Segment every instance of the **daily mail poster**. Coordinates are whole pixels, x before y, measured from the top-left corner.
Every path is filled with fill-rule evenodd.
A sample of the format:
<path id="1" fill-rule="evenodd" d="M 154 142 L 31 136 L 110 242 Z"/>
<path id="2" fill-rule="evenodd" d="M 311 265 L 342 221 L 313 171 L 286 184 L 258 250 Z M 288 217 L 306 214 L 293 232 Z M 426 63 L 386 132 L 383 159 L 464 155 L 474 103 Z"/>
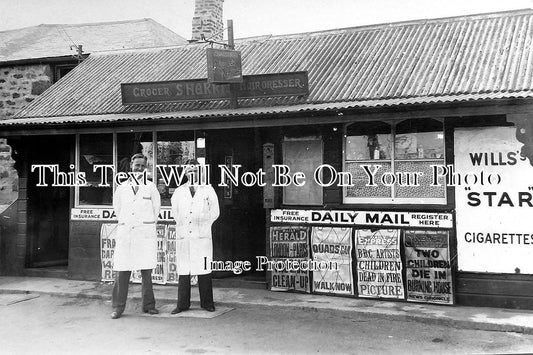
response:
<path id="1" fill-rule="evenodd" d="M 533 234 L 532 203 L 533 169 L 528 159 L 520 156 L 521 143 L 515 138 L 516 127 L 486 127 L 488 128 L 461 129 L 455 130 L 455 172 L 463 174 L 476 174 L 479 178 L 478 183 L 455 188 L 457 232 L 458 269 L 462 271 L 502 273 L 518 273 L 533 274 Z M 484 180 L 480 180 L 483 173 Z"/>
<path id="2" fill-rule="evenodd" d="M 360 297 L 377 298 L 393 298 L 404 299 L 404 291 L 402 273 L 403 268 L 400 251 L 400 230 L 396 229 L 384 229 L 372 231 L 368 229 L 356 230 L 356 256 L 358 292 Z"/>
<path id="3" fill-rule="evenodd" d="M 404 233 L 404 240 L 406 263 L 406 284 L 407 300 L 410 301 L 443 304 L 453 304 L 452 267 L 451 269 L 449 242 L 449 233 L 446 231 L 424 230 L 406 230 Z"/>
<path id="4" fill-rule="evenodd" d="M 313 291 L 319 293 L 323 293 L 353 295 L 354 291 L 352 268 L 352 228 L 313 227 L 311 237 L 311 248 L 314 261 L 326 263 L 325 265 L 335 265 L 337 268 L 319 268 L 313 271 Z"/>

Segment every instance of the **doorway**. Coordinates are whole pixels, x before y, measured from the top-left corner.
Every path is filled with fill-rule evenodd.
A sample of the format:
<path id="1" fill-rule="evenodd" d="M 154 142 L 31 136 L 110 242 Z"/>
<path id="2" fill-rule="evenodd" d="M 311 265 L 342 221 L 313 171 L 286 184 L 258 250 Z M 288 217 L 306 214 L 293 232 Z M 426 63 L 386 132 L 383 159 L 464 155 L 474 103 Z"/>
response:
<path id="1" fill-rule="evenodd" d="M 221 175 L 218 165 L 224 164 L 228 166 L 232 164 L 241 164 L 240 173 L 249 172 L 255 172 L 262 167 L 262 150 L 260 134 L 258 129 L 237 129 L 233 130 L 225 130 L 209 131 L 207 135 L 207 158 L 212 170 L 212 184 L 217 192 L 220 202 L 220 216 L 215 225 L 213 237 L 214 260 L 221 261 L 250 261 L 252 271 L 237 275 L 231 272 L 214 272 L 215 277 L 232 277 L 236 276 L 252 281 L 265 281 L 265 272 L 256 272 L 257 261 L 256 256 L 266 255 L 265 236 L 265 214 L 262 203 L 262 189 L 256 185 L 248 187 L 244 186 L 220 187 Z"/>
<path id="2" fill-rule="evenodd" d="M 69 220 L 71 187 L 51 186 L 53 182 L 53 174 L 46 169 L 45 182 L 48 186 L 37 186 L 39 182 L 39 175 L 35 169 L 32 173 L 32 165 L 38 165 L 50 164 L 58 166 L 58 171 L 67 173 L 75 170 L 70 170 L 71 160 L 71 152 L 73 152 L 75 140 L 74 136 L 39 136 L 29 138 L 25 147 L 28 151 L 28 186 L 27 190 L 28 202 L 27 234 L 28 238 L 27 257 L 27 267 L 34 268 L 58 266 L 67 266 L 69 253 Z"/>

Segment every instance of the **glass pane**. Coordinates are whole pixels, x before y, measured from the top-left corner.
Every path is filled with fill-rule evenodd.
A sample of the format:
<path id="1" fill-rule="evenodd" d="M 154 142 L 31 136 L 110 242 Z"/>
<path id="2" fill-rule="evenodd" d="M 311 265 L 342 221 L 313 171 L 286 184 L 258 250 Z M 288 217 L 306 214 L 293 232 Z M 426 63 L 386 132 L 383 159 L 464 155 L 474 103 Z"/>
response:
<path id="1" fill-rule="evenodd" d="M 396 190 L 396 198 L 444 198 L 446 186 L 442 178 L 439 182 L 442 186 L 430 186 L 432 179 L 432 172 L 431 165 L 444 165 L 444 160 L 434 160 L 432 161 L 412 161 L 396 162 L 395 167 L 397 173 L 403 172 L 407 173 L 407 172 L 411 173 L 418 172 L 423 173 L 418 177 L 418 182 L 420 186 L 400 186 L 399 182 L 397 179 Z M 407 178 L 405 178 L 406 174 L 402 174 L 404 177 L 402 183 L 405 185 Z"/>
<path id="2" fill-rule="evenodd" d="M 306 177 L 311 177 L 317 167 L 323 163 L 323 152 L 322 139 L 309 137 L 309 140 L 285 140 L 283 143 L 283 164 L 287 165 L 292 172 L 297 171 L 303 172 Z M 283 204 L 312 205 L 319 205 L 323 203 L 323 188 L 317 184 L 314 178 L 309 178 L 303 186 L 296 186 L 292 184 L 283 188 Z"/>
<path id="3" fill-rule="evenodd" d="M 130 171 L 130 167 L 131 157 L 135 154 L 140 153 L 147 157 L 147 164 L 146 168 L 148 172 L 148 176 L 151 181 L 152 175 L 154 159 L 153 151 L 152 132 L 143 132 L 141 133 L 121 133 L 117 134 L 117 171 L 122 172 L 126 172 Z"/>
<path id="4" fill-rule="evenodd" d="M 395 159 L 399 160 L 418 159 L 440 159 L 444 158 L 444 141 L 443 126 L 441 122 L 430 119 L 418 119 L 414 120 L 407 120 L 400 123 L 396 126 L 395 147 Z"/>
<path id="5" fill-rule="evenodd" d="M 346 146 L 346 160 L 368 160 L 391 159 L 392 143 L 391 125 L 381 122 L 362 122 L 353 124 L 347 129 Z"/>
<path id="6" fill-rule="evenodd" d="M 347 162 L 345 166 L 346 171 L 352 175 L 352 182 L 354 186 L 348 187 L 346 197 L 365 198 L 391 198 L 391 187 L 384 186 L 381 182 L 381 176 L 386 172 L 391 172 L 391 163 L 387 162 L 380 162 L 381 168 L 375 173 L 375 184 L 378 186 L 366 186 L 369 181 L 368 176 L 364 169 L 361 167 L 362 163 L 351 162 Z M 371 171 L 374 171 L 374 167 L 370 167 Z"/>
<path id="7" fill-rule="evenodd" d="M 194 134 L 191 130 L 190 132 L 162 132 L 157 134 L 157 165 L 177 165 L 184 164 L 187 160 L 195 157 L 195 151 Z M 162 206 L 170 206 L 170 199 L 174 191 L 177 186 L 176 182 L 173 178 L 168 185 L 165 182 L 159 171 L 157 171 L 157 185 L 158 189 L 161 194 L 161 202 Z"/>
<path id="8" fill-rule="evenodd" d="M 113 138 L 112 134 L 85 134 L 80 135 L 79 146 L 79 171 L 85 173 L 88 186 L 79 188 L 79 201 L 80 205 L 110 205 L 112 202 L 112 186 L 106 187 L 98 186 L 101 182 L 102 169 L 93 172 L 93 165 L 100 164 L 113 165 Z"/>

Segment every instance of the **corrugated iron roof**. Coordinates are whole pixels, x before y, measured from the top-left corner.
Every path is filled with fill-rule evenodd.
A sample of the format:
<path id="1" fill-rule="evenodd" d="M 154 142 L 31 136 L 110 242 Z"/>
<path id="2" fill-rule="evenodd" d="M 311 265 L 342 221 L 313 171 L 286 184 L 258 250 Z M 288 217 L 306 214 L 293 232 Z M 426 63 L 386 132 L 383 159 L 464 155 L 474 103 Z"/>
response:
<path id="1" fill-rule="evenodd" d="M 308 97 L 291 97 L 240 100 L 240 110 L 229 110 L 227 101 L 194 102 L 160 105 L 123 106 L 121 102 L 120 83 L 176 80 L 206 78 L 205 43 L 178 47 L 95 53 L 16 116 L 17 118 L 32 117 L 24 123 L 35 124 L 45 117 L 55 117 L 43 122 L 82 122 L 85 115 L 92 115 L 90 120 L 111 121 L 113 116 L 97 116 L 111 114 L 121 114 L 116 119 L 136 119 L 147 118 L 251 115 L 268 113 L 343 108 L 372 107 L 497 99 L 533 97 L 533 9 L 510 12 L 388 24 L 281 36 L 270 36 L 236 40 L 236 49 L 242 52 L 244 75 L 267 74 L 308 70 L 310 93 Z M 16 119 L 11 119 L 0 124 L 16 124 Z M 167 114 L 151 115 L 165 110 Z"/>
<path id="2" fill-rule="evenodd" d="M 76 24 L 47 24 L 19 29 L 4 31 L 0 31 L 0 65 L 4 65 L 8 62 L 32 59 L 68 56 L 75 54 L 69 47 L 74 44 L 82 45 L 85 53 L 118 49 L 155 47 L 160 46 L 181 45 L 187 43 L 185 39 L 164 26 L 149 18 L 137 20 Z"/>

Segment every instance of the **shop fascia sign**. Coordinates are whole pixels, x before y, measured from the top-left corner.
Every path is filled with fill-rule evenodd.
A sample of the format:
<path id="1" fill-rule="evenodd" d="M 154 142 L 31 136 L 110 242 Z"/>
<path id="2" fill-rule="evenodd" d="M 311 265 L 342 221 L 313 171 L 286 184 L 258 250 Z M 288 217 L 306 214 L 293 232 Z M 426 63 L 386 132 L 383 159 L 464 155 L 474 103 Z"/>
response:
<path id="1" fill-rule="evenodd" d="M 231 98 L 231 86 L 235 90 L 238 98 L 249 98 L 291 96 L 305 96 L 309 95 L 308 71 L 300 71 L 298 72 L 291 72 L 271 74 L 242 76 L 242 83 L 232 84 L 219 84 L 211 83 L 206 79 L 154 82 L 126 83 L 121 84 L 122 104 L 127 105 L 176 102 L 222 100 Z"/>
<path id="2" fill-rule="evenodd" d="M 354 226 L 356 225 L 365 226 L 417 227 L 430 228 L 438 228 L 449 229 L 453 228 L 453 216 L 449 213 L 404 212 L 387 212 L 365 211 L 337 210 L 301 210 L 275 209 L 271 211 L 271 222 L 280 223 L 315 224 Z"/>

